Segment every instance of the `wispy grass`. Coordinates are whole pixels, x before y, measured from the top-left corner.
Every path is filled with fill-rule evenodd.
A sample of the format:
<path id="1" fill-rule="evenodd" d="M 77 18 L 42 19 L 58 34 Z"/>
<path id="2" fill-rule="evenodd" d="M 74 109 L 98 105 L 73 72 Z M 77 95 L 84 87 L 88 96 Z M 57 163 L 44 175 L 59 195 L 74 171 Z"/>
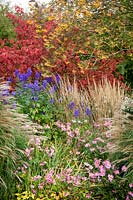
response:
<path id="1" fill-rule="evenodd" d="M 68 105 L 72 102 L 76 103 L 74 109 L 79 109 L 80 111 L 79 120 L 83 119 L 87 119 L 86 113 L 85 112 L 86 108 L 90 108 L 92 114 L 91 117 L 91 121 L 96 121 L 104 119 L 113 117 L 115 111 L 120 109 L 123 100 L 125 96 L 125 89 L 121 88 L 120 84 L 115 82 L 115 80 L 112 85 L 107 79 L 103 80 L 97 85 L 95 81 L 94 80 L 93 85 L 88 82 L 88 87 L 86 88 L 79 88 L 77 84 L 76 79 L 74 79 L 72 83 L 70 82 L 68 78 L 61 78 L 60 85 L 60 87 L 58 87 L 58 92 L 56 98 L 56 103 L 57 109 L 63 108 L 61 109 L 64 110 L 64 111 L 67 121 L 74 119 L 73 114 L 73 110 L 70 110 Z"/>
<path id="2" fill-rule="evenodd" d="M 9 96 L 5 96 L 4 97 L 3 92 L 7 91 L 9 88 L 8 84 L 6 82 L 2 82 L 1 84 L 0 82 L 0 199 L 6 200 L 14 198 L 16 197 L 11 196 L 14 194 L 16 189 L 15 180 L 16 177 L 14 172 L 19 163 L 23 161 L 23 151 L 26 147 L 29 135 L 31 138 L 31 134 L 39 133 L 40 129 L 42 132 L 42 127 L 38 125 L 31 122 L 26 115 L 20 114 L 17 112 L 17 108 L 14 108 L 10 102 L 11 98 L 9 94 Z M 3 103 L 4 101 L 5 105 Z"/>
<path id="3" fill-rule="evenodd" d="M 112 124 L 111 128 L 108 132 L 110 133 L 110 137 L 109 139 L 111 142 L 111 144 L 108 150 L 113 157 L 114 163 L 116 163 L 120 166 L 125 165 L 127 168 L 127 175 L 130 179 L 133 175 L 133 129 L 132 114 L 128 114 L 122 110 L 118 110 L 114 113 L 114 117 L 112 119 Z M 124 102 L 123 102 L 124 104 L 126 103 Z"/>
<path id="4" fill-rule="evenodd" d="M 70 82 L 69 78 L 63 77 L 65 78 L 60 78 L 60 83 L 58 86 L 57 84 L 58 90 L 56 94 L 53 94 L 56 101 L 55 102 L 57 109 L 62 110 L 64 117 L 65 121 L 70 121 L 75 120 L 74 113 L 75 110 L 79 110 L 79 115 L 77 118 L 77 120 L 82 120 L 82 121 L 88 118 L 89 120 L 91 119 L 87 117 L 86 112 L 86 108 L 90 108 L 90 103 L 88 100 L 88 96 L 87 90 L 79 89 L 76 79 L 73 80 L 73 82 Z M 74 105 L 73 108 L 70 108 L 69 106 L 73 101 Z M 60 119 L 61 120 L 64 118 Z"/>
<path id="5" fill-rule="evenodd" d="M 102 81 L 98 84 L 95 83 L 95 80 L 93 85 L 92 87 L 89 83 L 87 90 L 89 93 L 89 95 L 87 95 L 89 101 L 91 105 L 92 110 L 95 120 L 96 121 L 100 119 L 110 118 L 113 117 L 115 112 L 120 109 L 122 103 L 125 96 L 125 90 L 122 88 L 121 88 L 120 84 L 115 82 L 115 80 L 112 85 L 107 79 L 103 80 L 100 80 Z"/>

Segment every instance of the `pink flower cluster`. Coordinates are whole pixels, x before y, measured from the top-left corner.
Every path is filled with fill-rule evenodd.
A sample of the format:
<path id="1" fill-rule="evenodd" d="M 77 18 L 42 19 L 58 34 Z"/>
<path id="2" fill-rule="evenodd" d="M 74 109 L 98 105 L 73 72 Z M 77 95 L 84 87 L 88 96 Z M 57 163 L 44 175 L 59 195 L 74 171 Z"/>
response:
<path id="1" fill-rule="evenodd" d="M 31 152 L 35 149 L 33 148 L 26 148 L 25 150 L 25 154 L 30 161 L 31 159 Z"/>
<path id="2" fill-rule="evenodd" d="M 81 136 L 80 135 L 79 129 L 77 128 L 74 130 L 71 129 L 71 123 L 68 123 L 64 124 L 59 121 L 57 121 L 56 124 L 56 126 L 60 128 L 63 132 L 66 132 L 68 137 L 72 138 L 77 137 Z"/>
<path id="3" fill-rule="evenodd" d="M 47 183 L 49 184 L 53 184 L 54 182 L 53 176 L 54 172 L 54 170 L 52 168 L 49 173 L 46 174 L 45 178 Z"/>
<path id="4" fill-rule="evenodd" d="M 53 146 L 49 148 L 47 147 L 46 146 L 45 150 L 48 156 L 51 157 L 53 156 L 55 152 L 55 148 Z"/>
<path id="5" fill-rule="evenodd" d="M 113 168 L 113 167 L 110 161 L 108 160 L 102 161 L 102 159 L 100 159 L 94 158 L 94 163 L 95 169 L 92 167 L 89 166 L 93 166 L 88 163 L 88 165 L 87 165 L 84 163 L 86 167 L 86 169 L 89 175 L 90 179 L 94 182 L 96 182 L 96 180 L 101 181 L 101 178 L 106 176 L 107 175 L 109 183 L 110 182 L 112 182 L 114 178 L 114 175 L 112 174 L 110 174 L 110 170 L 114 169 Z M 94 171 L 97 169 L 99 171 Z M 117 173 L 118 173 L 118 171 L 114 171 Z M 109 175 L 108 173 L 109 170 Z"/>

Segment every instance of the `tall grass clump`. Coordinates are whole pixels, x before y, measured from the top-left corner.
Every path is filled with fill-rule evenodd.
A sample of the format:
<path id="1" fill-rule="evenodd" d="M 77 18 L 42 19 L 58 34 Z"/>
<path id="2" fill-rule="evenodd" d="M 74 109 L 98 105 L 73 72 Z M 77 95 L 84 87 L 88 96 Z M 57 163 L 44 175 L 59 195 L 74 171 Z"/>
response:
<path id="1" fill-rule="evenodd" d="M 110 139 L 109 137 L 110 142 L 111 142 L 108 150 L 113 158 L 115 164 L 117 164 L 120 168 L 123 164 L 124 165 L 127 167 L 125 168 L 126 174 L 126 178 L 132 180 L 133 174 L 133 122 L 133 118 L 131 113 L 127 113 L 127 103 L 128 103 L 128 107 L 129 111 L 132 107 L 133 109 L 133 101 L 131 97 L 130 102 L 131 103 L 126 102 L 125 100 L 128 98 L 124 98 L 126 99 L 123 101 L 121 108 L 123 109 L 118 110 L 114 113 L 114 117 L 112 119 L 112 125 L 108 133 L 110 133 Z"/>
<path id="2" fill-rule="evenodd" d="M 115 81 L 111 84 L 107 79 L 103 79 L 98 85 L 94 80 L 93 85 L 88 84 L 88 88 L 87 88 L 89 96 L 88 94 L 87 96 L 90 103 L 95 120 L 96 121 L 100 119 L 110 118 L 113 117 L 115 112 L 120 109 L 122 103 L 125 96 L 125 89 L 122 88 L 119 82 L 117 84 Z"/>
<path id="3" fill-rule="evenodd" d="M 1 84 L 0 82 L 0 199 L 6 200 L 11 199 L 13 198 L 13 194 L 14 194 L 16 186 L 15 183 L 15 177 L 16 179 L 15 172 L 14 174 L 17 164 L 23 160 L 23 151 L 26 147 L 26 142 L 27 144 L 26 137 L 19 130 L 19 124 L 20 116 L 18 117 L 16 112 L 16 118 L 15 115 L 15 109 L 12 109 L 12 105 L 8 104 L 7 106 L 7 101 L 10 101 L 10 97 L 5 95 L 7 92 L 8 86 L 7 84 L 2 82 Z"/>
<path id="4" fill-rule="evenodd" d="M 64 112 L 65 117 L 66 121 L 73 121 L 78 120 L 82 122 L 85 120 L 89 120 L 89 122 L 92 122 L 92 113 L 90 109 L 90 103 L 88 99 L 88 95 L 87 91 L 80 88 L 78 86 L 76 79 L 73 80 L 73 82 L 70 82 L 69 78 L 63 77 L 65 78 L 60 78 L 60 84 L 57 91 L 56 97 L 54 97 L 55 99 L 56 107 L 57 105 L 58 109 L 62 109 Z"/>

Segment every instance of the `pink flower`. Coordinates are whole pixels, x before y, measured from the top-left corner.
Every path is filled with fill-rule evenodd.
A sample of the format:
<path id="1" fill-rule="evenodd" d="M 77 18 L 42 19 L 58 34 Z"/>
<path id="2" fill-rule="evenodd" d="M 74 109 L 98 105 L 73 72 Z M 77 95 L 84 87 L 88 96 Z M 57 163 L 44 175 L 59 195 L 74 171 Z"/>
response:
<path id="1" fill-rule="evenodd" d="M 60 174 L 56 174 L 56 178 L 59 179 L 61 178 L 61 175 Z"/>
<path id="2" fill-rule="evenodd" d="M 78 151 L 76 151 L 76 155 L 80 155 L 80 152 Z"/>
<path id="3" fill-rule="evenodd" d="M 30 160 L 30 156 L 31 152 L 35 149 L 33 148 L 26 148 L 25 153 L 26 155 Z"/>
<path id="4" fill-rule="evenodd" d="M 85 133 L 88 135 L 92 134 L 91 133 L 88 129 Z"/>
<path id="5" fill-rule="evenodd" d="M 43 166 L 47 164 L 48 163 L 44 161 L 45 162 L 40 162 L 40 164 L 38 165 Z"/>
<path id="6" fill-rule="evenodd" d="M 46 124 L 44 128 L 46 129 L 50 129 L 50 127 L 47 123 L 47 126 Z M 57 124 L 58 124 L 58 123 L 57 122 Z"/>
<path id="7" fill-rule="evenodd" d="M 100 124 L 99 123 L 95 123 L 94 126 L 96 127 L 100 127 Z"/>
<path id="8" fill-rule="evenodd" d="M 77 137 L 78 136 L 80 135 L 79 128 L 76 128 L 74 131 Z"/>
<path id="9" fill-rule="evenodd" d="M 58 121 L 54 124 L 56 124 L 56 126 L 60 127 L 61 123 L 62 122 Z"/>
<path id="10" fill-rule="evenodd" d="M 28 167 L 28 165 L 27 164 L 23 164 L 24 169 L 27 169 Z"/>
<path id="11" fill-rule="evenodd" d="M 91 170 L 93 169 L 93 166 L 86 162 L 84 162 L 84 165 L 87 167 Z"/>
<path id="12" fill-rule="evenodd" d="M 38 193 L 37 192 L 37 191 L 33 189 L 32 192 L 34 194 Z"/>
<path id="13" fill-rule="evenodd" d="M 34 189 L 34 185 L 31 185 L 30 188 L 33 189 Z"/>
<path id="14" fill-rule="evenodd" d="M 36 176 L 34 176 L 33 179 L 34 181 L 38 180 L 42 178 L 42 176 L 38 175 Z"/>
<path id="15" fill-rule="evenodd" d="M 103 165 L 101 165 L 99 166 L 100 172 L 100 176 L 105 176 L 106 172 L 106 171 Z"/>
<path id="16" fill-rule="evenodd" d="M 111 164 L 109 160 L 107 160 L 103 162 L 103 166 L 104 165 L 106 169 L 110 169 L 111 168 Z"/>
<path id="17" fill-rule="evenodd" d="M 91 144 L 87 143 L 86 142 L 85 147 L 90 147 L 90 145 Z"/>
<path id="18" fill-rule="evenodd" d="M 46 173 L 45 179 L 46 177 L 46 182 L 50 184 L 54 183 L 53 182 L 53 177 L 52 177 L 54 172 L 55 171 L 51 170 L 50 171 L 47 175 Z"/>
<path id="19" fill-rule="evenodd" d="M 91 192 L 87 194 L 86 197 L 86 198 L 90 199 L 88 198 L 92 198 L 91 197 L 92 192 Z"/>
<path id="20" fill-rule="evenodd" d="M 93 152 L 95 151 L 95 148 L 90 148 L 90 151 Z"/>
<path id="21" fill-rule="evenodd" d="M 96 179 L 97 178 L 97 174 L 95 173 L 89 173 L 89 177 L 93 179 Z"/>
<path id="22" fill-rule="evenodd" d="M 92 144 L 97 144 L 97 142 L 98 141 L 94 140 L 93 139 Z"/>
<path id="23" fill-rule="evenodd" d="M 124 164 L 124 166 L 122 166 L 121 170 L 124 172 L 128 171 L 127 170 L 127 168 Z"/>
<path id="24" fill-rule="evenodd" d="M 130 200 L 129 196 L 127 195 L 125 200 Z"/>
<path id="25" fill-rule="evenodd" d="M 78 178 L 76 177 L 75 176 L 74 183 L 75 186 L 80 185 L 80 182 Z"/>
<path id="26" fill-rule="evenodd" d="M 50 147 L 50 148 L 49 150 L 47 146 L 45 149 L 45 150 L 48 156 L 51 157 L 52 157 L 55 152 L 55 148 L 54 147 Z"/>
<path id="27" fill-rule="evenodd" d="M 113 144 L 110 142 L 107 143 L 107 148 L 110 149 L 111 148 Z"/>
<path id="28" fill-rule="evenodd" d="M 73 171 L 71 170 L 73 169 L 70 168 L 66 169 L 66 171 L 67 175 L 69 172 L 69 174 Z"/>
<path id="29" fill-rule="evenodd" d="M 114 174 L 117 175 L 120 173 L 119 170 L 114 170 Z"/>
<path id="30" fill-rule="evenodd" d="M 130 183 L 129 186 L 131 189 L 133 187 L 133 183 Z"/>
<path id="31" fill-rule="evenodd" d="M 87 177 L 83 177 L 81 178 L 83 181 L 87 181 Z"/>
<path id="32" fill-rule="evenodd" d="M 133 192 L 129 191 L 128 193 L 132 198 L 133 196 Z"/>
<path id="33" fill-rule="evenodd" d="M 100 137 L 96 138 L 95 140 L 103 143 L 105 141 Z"/>
<path id="34" fill-rule="evenodd" d="M 40 146 L 41 142 L 39 138 L 37 136 L 35 139 L 35 144 L 36 146 Z"/>
<path id="35" fill-rule="evenodd" d="M 74 133 L 71 131 L 67 131 L 67 135 L 72 138 L 74 137 Z"/>
<path id="36" fill-rule="evenodd" d="M 111 121 L 105 121 L 104 126 L 108 127 L 112 125 Z"/>
<path id="37" fill-rule="evenodd" d="M 43 189 L 44 187 L 44 183 L 43 182 L 38 185 L 38 189 Z"/>
<path id="38" fill-rule="evenodd" d="M 110 174 L 108 174 L 108 179 L 111 183 L 114 178 L 114 176 Z"/>
<path id="39" fill-rule="evenodd" d="M 65 192 L 64 195 L 66 198 L 69 194 L 69 192 Z"/>
<path id="40" fill-rule="evenodd" d="M 94 161 L 95 159 L 94 164 L 96 168 L 98 168 L 100 164 L 101 160 L 102 159 L 96 159 L 95 157 Z"/>

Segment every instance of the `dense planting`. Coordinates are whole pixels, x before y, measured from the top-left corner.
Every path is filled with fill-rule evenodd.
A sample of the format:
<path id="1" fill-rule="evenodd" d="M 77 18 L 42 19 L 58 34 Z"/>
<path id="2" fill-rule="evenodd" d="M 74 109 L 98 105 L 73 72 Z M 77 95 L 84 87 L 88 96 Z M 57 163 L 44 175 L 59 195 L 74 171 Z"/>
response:
<path id="1" fill-rule="evenodd" d="M 132 42 L 131 38 L 132 30 L 132 13 L 130 9 L 132 6 L 132 1 L 128 0 L 122 1 L 87 1 L 83 0 L 63 1 L 53 1 L 47 5 L 43 5 L 30 1 L 30 11 L 28 14 L 24 13 L 22 8 L 16 6 L 15 11 L 11 11 L 10 7 L 0 2 L 0 199 L 5 200 L 33 200 L 85 200 L 89 199 L 94 200 L 131 200 L 133 197 L 133 158 L 132 145 L 133 141 L 132 120 L 132 112 L 133 103 L 131 91 L 132 87 Z"/>

